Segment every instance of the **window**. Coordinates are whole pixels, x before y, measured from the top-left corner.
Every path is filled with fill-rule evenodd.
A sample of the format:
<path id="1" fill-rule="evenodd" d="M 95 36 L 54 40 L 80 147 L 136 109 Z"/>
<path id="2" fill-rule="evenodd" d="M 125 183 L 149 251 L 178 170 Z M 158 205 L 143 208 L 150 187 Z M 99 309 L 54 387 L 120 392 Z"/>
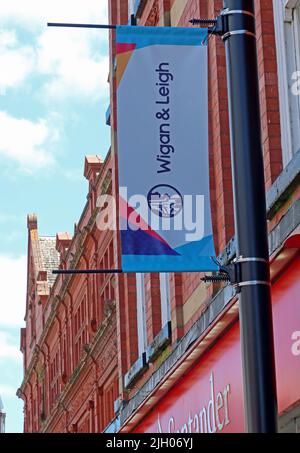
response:
<path id="1" fill-rule="evenodd" d="M 83 351 L 83 347 L 87 342 L 86 319 L 86 295 L 82 300 L 81 304 L 78 307 L 75 313 L 74 318 L 74 329 L 75 337 L 74 335 L 75 362 L 75 366 L 77 365 L 81 357 Z"/>
<path id="2" fill-rule="evenodd" d="M 59 372 L 59 357 L 58 350 L 50 363 L 50 405 L 53 406 L 59 394 L 59 377 L 60 373 Z"/>
<path id="3" fill-rule="evenodd" d="M 278 70 L 279 93 L 282 141 L 283 159 L 284 166 L 288 164 L 292 157 L 300 148 L 300 47 L 300 0 L 273 0 L 275 27 Z"/>
<path id="4" fill-rule="evenodd" d="M 27 416 L 27 421 L 28 425 L 27 426 L 27 431 L 29 432 L 33 430 L 32 427 L 32 416 L 31 411 L 32 410 L 28 409 Z"/>
<path id="5" fill-rule="evenodd" d="M 131 15 L 135 16 L 139 7 L 141 0 L 128 0 L 128 17 L 130 21 Z"/>
<path id="6" fill-rule="evenodd" d="M 169 274 L 167 273 L 160 273 L 160 286 L 161 308 L 161 324 L 163 328 L 167 322 L 169 322 L 171 318 L 170 301 L 170 293 L 169 278 Z"/>
<path id="7" fill-rule="evenodd" d="M 145 311 L 145 293 L 144 274 L 138 273 L 136 275 L 137 301 L 137 318 L 138 340 L 138 349 L 139 357 L 145 351 L 147 344 L 146 318 Z"/>
<path id="8" fill-rule="evenodd" d="M 136 4 L 139 3 L 137 0 L 129 0 L 128 3 L 128 13 L 129 19 L 131 15 L 135 15 L 136 9 Z"/>
<path id="9" fill-rule="evenodd" d="M 62 355 L 61 353 L 62 361 L 62 371 L 63 379 L 65 379 L 68 373 L 67 364 L 68 351 L 67 344 L 66 333 L 63 334 L 62 345 Z"/>
<path id="10" fill-rule="evenodd" d="M 131 14 L 134 14 L 134 6 L 135 0 L 129 0 L 128 3 L 128 15 L 130 18 Z"/>

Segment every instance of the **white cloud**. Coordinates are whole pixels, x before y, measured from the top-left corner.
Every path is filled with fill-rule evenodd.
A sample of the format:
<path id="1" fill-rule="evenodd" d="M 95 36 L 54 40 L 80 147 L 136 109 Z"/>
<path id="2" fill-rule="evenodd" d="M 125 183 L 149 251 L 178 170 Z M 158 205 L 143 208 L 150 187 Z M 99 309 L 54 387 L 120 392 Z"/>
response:
<path id="1" fill-rule="evenodd" d="M 54 163 L 54 157 L 47 148 L 50 144 L 58 139 L 59 132 L 45 119 L 41 119 L 35 122 L 25 119 L 19 119 L 12 116 L 3 111 L 0 111 L 0 156 L 3 156 L 18 163 L 22 170 L 30 172 L 30 171 L 50 165 Z"/>
<path id="2" fill-rule="evenodd" d="M 27 265 L 27 260 L 25 256 L 23 256 L 16 258 L 0 255 L 0 277 L 1 297 L 0 320 L 0 326 L 22 326 L 24 323 L 24 319 L 26 303 L 26 287 Z M 0 355 L 3 354 L 3 344 L 6 344 L 0 330 Z"/>
<path id="3" fill-rule="evenodd" d="M 6 332 L 0 330 L 0 361 L 9 359 L 12 360 L 20 360 L 22 359 L 22 355 L 19 349 L 15 344 L 15 342 L 13 338 Z M 1 395 L 1 390 L 0 393 Z"/>
<path id="4" fill-rule="evenodd" d="M 14 22 L 31 31 L 33 27 L 38 28 L 45 27 L 47 22 L 107 22 L 107 0 L 25 0 L 1 0 L 0 7 L 0 19 L 2 23 L 9 23 Z"/>
<path id="5" fill-rule="evenodd" d="M 108 57 L 101 54 L 100 49 L 101 40 L 95 37 L 95 32 L 69 29 L 49 29 L 40 35 L 37 42 L 37 71 L 41 74 L 48 76 L 49 80 L 44 84 L 44 94 L 49 98 L 83 97 L 98 99 L 108 95 L 109 86 L 107 82 L 109 67 Z"/>
<path id="6" fill-rule="evenodd" d="M 33 44 L 25 46 L 19 44 L 13 31 L 3 31 L 2 42 L 4 49 L 0 58 L 0 67 L 7 68 L 0 73 L 0 93 L 5 94 L 6 87 L 20 87 L 28 75 L 40 75 L 44 76 L 40 93 L 47 100 L 55 98 L 62 100 L 67 97 L 80 98 L 84 97 L 90 100 L 97 100 L 108 95 L 109 87 L 107 81 L 109 68 L 108 57 L 103 54 L 103 44 L 108 44 L 108 32 L 103 30 L 47 28 L 46 22 L 108 23 L 107 0 L 41 0 L 7 0 L 0 2 L 0 22 L 7 27 L 21 27 L 33 35 Z"/>
<path id="7" fill-rule="evenodd" d="M 0 48 L 9 47 L 16 45 L 17 39 L 15 31 L 0 30 Z"/>
<path id="8" fill-rule="evenodd" d="M 0 30 L 0 69 L 1 67 L 0 76 L 0 94 L 4 95 L 7 89 L 21 85 L 32 72 L 34 64 L 34 50 L 28 46 L 21 46 L 17 39 L 16 35 L 14 31 Z"/>

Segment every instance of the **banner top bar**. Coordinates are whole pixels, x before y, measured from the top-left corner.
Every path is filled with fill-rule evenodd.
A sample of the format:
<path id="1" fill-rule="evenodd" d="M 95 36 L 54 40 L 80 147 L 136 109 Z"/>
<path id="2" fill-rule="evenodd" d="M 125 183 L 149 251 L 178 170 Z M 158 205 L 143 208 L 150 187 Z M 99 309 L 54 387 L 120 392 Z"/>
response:
<path id="1" fill-rule="evenodd" d="M 54 23 L 50 22 L 46 24 L 49 27 L 60 27 L 79 28 L 87 28 L 106 29 L 116 29 L 116 25 L 110 25 L 104 24 L 106 25 L 96 24 L 83 24 L 63 23 Z"/>

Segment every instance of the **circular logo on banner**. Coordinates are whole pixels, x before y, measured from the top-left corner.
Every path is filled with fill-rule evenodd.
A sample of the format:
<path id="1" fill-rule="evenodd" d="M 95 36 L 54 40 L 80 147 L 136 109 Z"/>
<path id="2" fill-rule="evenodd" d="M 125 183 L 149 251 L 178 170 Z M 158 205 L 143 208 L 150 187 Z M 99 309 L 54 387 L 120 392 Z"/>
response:
<path id="1" fill-rule="evenodd" d="M 183 198 L 179 191 L 170 185 L 157 185 L 150 190 L 147 196 L 148 204 L 150 210 L 157 215 L 161 217 L 167 218 L 171 218 L 175 216 L 182 211 L 183 205 Z"/>

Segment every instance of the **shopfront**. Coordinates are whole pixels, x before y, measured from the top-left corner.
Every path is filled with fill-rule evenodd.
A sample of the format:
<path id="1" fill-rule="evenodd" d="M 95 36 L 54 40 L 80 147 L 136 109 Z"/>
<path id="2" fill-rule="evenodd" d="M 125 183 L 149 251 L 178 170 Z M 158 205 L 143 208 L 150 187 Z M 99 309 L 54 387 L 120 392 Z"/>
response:
<path id="1" fill-rule="evenodd" d="M 191 368 L 188 373 L 180 377 L 163 397 L 158 399 L 156 405 L 147 408 L 147 402 L 143 410 L 144 416 L 134 428 L 134 432 L 191 433 L 226 433 L 241 432 L 245 431 L 244 418 L 241 355 L 239 325 L 237 320 L 214 344 L 211 348 L 204 353 L 196 363 L 191 363 Z M 300 259 L 298 256 L 288 265 L 274 283 L 272 291 L 273 299 L 273 312 L 278 402 L 279 415 L 288 415 L 291 410 L 295 411 L 300 400 Z"/>

